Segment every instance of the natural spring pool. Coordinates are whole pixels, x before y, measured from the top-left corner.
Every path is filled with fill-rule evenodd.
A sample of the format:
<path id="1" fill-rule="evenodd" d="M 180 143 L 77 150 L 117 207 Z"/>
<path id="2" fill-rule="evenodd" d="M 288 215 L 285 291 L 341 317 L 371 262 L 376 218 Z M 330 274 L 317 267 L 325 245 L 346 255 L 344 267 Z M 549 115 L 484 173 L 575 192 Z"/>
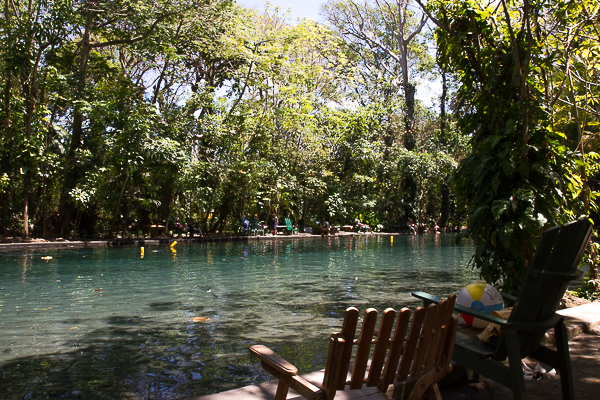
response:
<path id="1" fill-rule="evenodd" d="M 305 373 L 324 368 L 328 334 L 340 328 L 345 308 L 356 305 L 362 312 L 368 307 L 397 309 L 419 305 L 410 295 L 411 290 L 423 290 L 435 294 L 446 295 L 477 279 L 477 273 L 466 267 L 474 249 L 470 242 L 455 243 L 456 235 L 395 236 L 393 244 L 387 236 L 361 236 L 176 245 L 174 253 L 168 246 L 146 246 L 143 259 L 138 247 L 0 252 L 0 398 L 86 398 L 107 399 L 128 398 L 177 399 L 213 393 L 257 383 L 270 378 L 249 355 L 248 348 L 257 343 L 268 345 Z"/>

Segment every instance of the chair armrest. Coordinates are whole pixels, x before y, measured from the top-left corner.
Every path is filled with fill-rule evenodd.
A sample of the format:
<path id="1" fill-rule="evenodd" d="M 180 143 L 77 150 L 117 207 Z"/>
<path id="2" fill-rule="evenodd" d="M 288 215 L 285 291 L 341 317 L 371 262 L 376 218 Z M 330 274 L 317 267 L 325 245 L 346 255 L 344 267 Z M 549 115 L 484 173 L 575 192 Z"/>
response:
<path id="1" fill-rule="evenodd" d="M 547 330 L 556 326 L 563 317 L 560 315 L 555 313 L 552 317 L 544 321 L 535 322 L 521 321 L 509 321 L 457 304 L 455 304 L 454 311 L 471 316 L 475 317 L 490 323 L 494 323 L 502 327 L 525 331 L 532 331 Z M 435 304 L 439 303 L 443 298 L 431 295 L 427 293 L 419 291 L 415 291 L 411 293 L 411 295 L 423 301 L 424 305 Z M 516 301 L 516 297 L 502 293 L 504 299 Z"/>
<path id="2" fill-rule="evenodd" d="M 413 291 L 411 294 L 412 296 L 422 300 L 424 305 L 435 304 L 437 304 L 443 300 L 441 297 L 431 295 L 427 293 L 420 291 Z"/>
<path id="3" fill-rule="evenodd" d="M 507 326 L 507 321 L 501 318 L 496 317 L 461 305 L 455 303 L 454 311 L 480 319 L 485 321 L 489 323 L 493 323 L 502 326 Z"/>
<path id="4" fill-rule="evenodd" d="M 472 316 L 488 322 L 496 324 L 506 329 L 506 328 L 515 329 L 521 331 L 531 331 L 533 332 L 542 330 L 544 331 L 555 327 L 563 317 L 556 313 L 547 320 L 535 322 L 525 321 L 510 320 L 510 316 L 508 321 L 501 318 L 498 318 L 470 308 L 461 305 L 455 304 L 454 310 L 460 313 Z"/>
<path id="5" fill-rule="evenodd" d="M 279 372 L 288 376 L 294 376 L 298 374 L 298 369 L 293 365 L 278 355 L 266 346 L 260 345 L 255 345 L 250 347 L 250 351 L 253 355 L 257 357 L 265 364 L 275 369 Z"/>
<path id="6" fill-rule="evenodd" d="M 490 322 L 497 324 L 502 326 L 506 324 L 506 320 L 486 314 L 482 312 L 457 304 L 454 304 L 454 311 L 464 314 L 468 315 Z M 443 299 L 440 297 L 434 296 L 424 292 L 416 291 L 411 293 L 411 295 L 422 300 L 425 306 L 432 304 L 437 304 Z"/>
<path id="7" fill-rule="evenodd" d="M 500 292 L 505 302 L 507 302 L 510 306 L 514 305 L 515 302 L 516 304 L 517 297 L 506 293 Z"/>
<path id="8" fill-rule="evenodd" d="M 549 329 L 553 328 L 559 324 L 560 320 L 565 317 L 555 313 L 549 319 L 542 321 L 536 322 L 524 321 L 520 321 L 508 320 L 504 327 L 511 327 L 517 330 L 524 331 L 545 331 Z"/>

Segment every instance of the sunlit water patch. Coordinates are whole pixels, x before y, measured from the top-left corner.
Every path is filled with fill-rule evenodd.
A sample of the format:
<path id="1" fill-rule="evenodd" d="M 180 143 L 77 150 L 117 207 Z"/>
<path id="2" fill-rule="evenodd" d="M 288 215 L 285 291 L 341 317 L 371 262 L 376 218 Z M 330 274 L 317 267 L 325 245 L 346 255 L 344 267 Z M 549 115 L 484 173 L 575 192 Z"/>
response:
<path id="1" fill-rule="evenodd" d="M 174 253 L 169 247 L 146 246 L 143 259 L 138 247 L 0 253 L 0 398 L 132 398 L 175 399 L 208 394 L 260 382 L 269 378 L 247 351 L 255 343 L 267 344 L 298 367 L 302 373 L 323 368 L 328 335 L 340 328 L 345 308 L 355 306 L 362 310 L 370 306 L 380 309 L 419 305 L 409 294 L 414 289 L 442 295 L 457 291 L 477 277 L 466 265 L 475 249 L 468 243 L 457 244 L 453 235 L 402 236 L 393 238 L 366 235 L 358 237 L 194 244 L 189 246 L 176 245 Z"/>

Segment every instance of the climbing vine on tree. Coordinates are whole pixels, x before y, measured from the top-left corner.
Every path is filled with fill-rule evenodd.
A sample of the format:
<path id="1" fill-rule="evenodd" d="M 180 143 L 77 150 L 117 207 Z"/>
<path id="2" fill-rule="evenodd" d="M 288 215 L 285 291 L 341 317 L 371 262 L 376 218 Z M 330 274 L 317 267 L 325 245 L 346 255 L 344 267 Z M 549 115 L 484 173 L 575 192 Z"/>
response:
<path id="1" fill-rule="evenodd" d="M 437 26 L 438 57 L 459 77 L 458 102 L 464 107 L 459 126 L 463 134 L 471 137 L 472 151 L 461 163 L 453 178 L 454 191 L 468 204 L 469 219 L 466 234 L 476 242 L 476 252 L 472 261 L 486 281 L 498 284 L 511 293 L 518 291 L 541 231 L 547 226 L 565 222 L 588 212 L 594 193 L 584 187 L 591 171 L 584 166 L 594 162 L 594 153 L 584 154 L 579 144 L 570 147 L 564 132 L 564 123 L 555 118 L 558 102 L 571 88 L 560 89 L 559 67 L 567 55 L 568 39 L 560 36 L 561 29 L 566 29 L 577 17 L 590 18 L 570 3 L 559 1 L 531 1 L 517 2 L 504 0 L 487 4 L 469 1 L 431 2 L 426 6 Z M 561 13 L 553 13 L 557 9 L 568 9 Z"/>

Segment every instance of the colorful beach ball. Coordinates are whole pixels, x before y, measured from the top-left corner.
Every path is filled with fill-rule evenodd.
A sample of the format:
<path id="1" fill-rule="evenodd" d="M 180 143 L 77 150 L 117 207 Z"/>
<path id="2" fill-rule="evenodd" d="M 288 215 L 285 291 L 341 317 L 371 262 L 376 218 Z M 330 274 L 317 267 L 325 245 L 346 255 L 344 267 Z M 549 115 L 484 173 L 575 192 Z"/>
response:
<path id="1" fill-rule="evenodd" d="M 503 309 L 504 305 L 502 296 L 498 290 L 491 285 L 484 282 L 475 282 L 464 287 L 459 294 L 456 301 L 459 304 L 469 308 L 489 314 L 493 311 Z M 485 328 L 489 323 L 485 321 L 468 315 L 460 314 L 466 323 L 476 328 Z"/>

